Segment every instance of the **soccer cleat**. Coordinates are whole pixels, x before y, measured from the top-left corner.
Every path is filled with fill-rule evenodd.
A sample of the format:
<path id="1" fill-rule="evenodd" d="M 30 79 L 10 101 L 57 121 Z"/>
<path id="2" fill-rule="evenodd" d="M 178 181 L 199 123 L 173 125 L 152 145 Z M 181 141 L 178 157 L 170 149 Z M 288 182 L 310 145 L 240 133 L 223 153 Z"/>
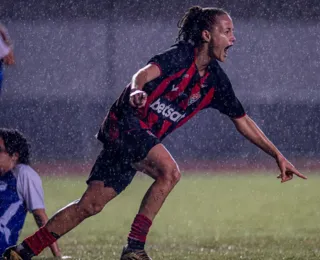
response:
<path id="1" fill-rule="evenodd" d="M 30 260 L 25 258 L 22 258 L 15 250 L 16 246 L 12 246 L 12 247 L 7 248 L 3 254 L 1 259 L 6 260 Z"/>
<path id="2" fill-rule="evenodd" d="M 136 250 L 132 249 L 127 246 L 126 245 L 123 249 L 122 254 L 120 260 L 152 260 L 147 254 L 145 250 Z"/>

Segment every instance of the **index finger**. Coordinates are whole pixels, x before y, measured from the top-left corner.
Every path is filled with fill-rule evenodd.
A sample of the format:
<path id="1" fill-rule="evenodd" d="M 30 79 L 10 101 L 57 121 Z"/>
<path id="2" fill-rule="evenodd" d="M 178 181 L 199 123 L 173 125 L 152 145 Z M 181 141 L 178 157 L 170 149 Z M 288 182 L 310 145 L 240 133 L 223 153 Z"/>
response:
<path id="1" fill-rule="evenodd" d="M 307 177 L 305 176 L 297 170 L 295 169 L 291 171 L 297 176 L 303 179 L 307 179 Z"/>

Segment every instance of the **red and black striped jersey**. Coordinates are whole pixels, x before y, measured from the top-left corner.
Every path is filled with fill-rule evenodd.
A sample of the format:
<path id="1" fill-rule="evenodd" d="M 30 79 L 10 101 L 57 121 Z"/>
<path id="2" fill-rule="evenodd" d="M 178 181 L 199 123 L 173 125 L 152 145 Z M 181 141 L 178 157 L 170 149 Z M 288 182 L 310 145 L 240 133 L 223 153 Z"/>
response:
<path id="1" fill-rule="evenodd" d="M 192 44 L 184 42 L 179 42 L 166 51 L 151 58 L 148 63 L 152 63 L 158 66 L 161 72 L 160 76 L 152 81 L 148 82 L 143 89 L 148 95 L 147 102 L 144 108 L 138 109 L 129 106 L 130 85 L 127 86 L 119 98 L 112 106 L 98 134 L 98 139 L 102 141 L 117 138 L 121 131 L 128 131 L 140 127 L 148 129 L 161 140 L 176 129 L 184 124 L 200 111 L 207 108 L 214 108 L 227 115 L 233 118 L 245 116 L 245 112 L 240 102 L 234 92 L 230 81 L 225 73 L 216 60 L 214 60 L 209 64 L 205 75 L 200 76 L 195 63 L 195 50 Z"/>

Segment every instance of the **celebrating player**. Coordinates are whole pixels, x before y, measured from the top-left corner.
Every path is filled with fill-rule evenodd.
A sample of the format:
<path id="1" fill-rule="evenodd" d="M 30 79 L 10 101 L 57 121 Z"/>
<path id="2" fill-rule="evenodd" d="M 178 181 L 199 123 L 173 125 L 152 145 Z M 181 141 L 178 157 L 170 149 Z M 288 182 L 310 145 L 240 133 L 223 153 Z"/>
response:
<path id="1" fill-rule="evenodd" d="M 162 53 L 151 58 L 145 67 L 141 68 L 133 77 L 131 82 L 124 90 L 120 97 L 112 106 L 101 126 L 97 138 L 105 145 L 94 165 L 87 181 L 88 187 L 81 199 L 73 202 L 54 215 L 45 226 L 41 228 L 33 235 L 27 238 L 19 245 L 8 249 L 4 255 L 8 259 L 28 259 L 40 253 L 43 249 L 74 228 L 85 219 L 100 212 L 108 202 L 121 193 L 130 183 L 138 170 L 152 177 L 154 181 L 144 196 L 139 210 L 132 224 L 127 243 L 122 252 L 121 260 L 146 260 L 151 259 L 144 249 L 147 235 L 152 222 L 169 194 L 179 180 L 181 175 L 177 164 L 168 151 L 161 142 L 166 136 L 184 124 L 203 109 L 212 108 L 216 109 L 230 118 L 239 132 L 268 154 L 274 158 L 280 170 L 279 177 L 283 183 L 292 179 L 294 175 L 304 179 L 307 178 L 297 171 L 293 165 L 283 156 L 246 113 L 237 97 L 227 76 L 218 63 L 226 60 L 229 48 L 235 43 L 234 28 L 231 17 L 226 11 L 216 8 L 203 8 L 196 6 L 189 9 L 179 22 L 180 29 L 177 43 Z"/>

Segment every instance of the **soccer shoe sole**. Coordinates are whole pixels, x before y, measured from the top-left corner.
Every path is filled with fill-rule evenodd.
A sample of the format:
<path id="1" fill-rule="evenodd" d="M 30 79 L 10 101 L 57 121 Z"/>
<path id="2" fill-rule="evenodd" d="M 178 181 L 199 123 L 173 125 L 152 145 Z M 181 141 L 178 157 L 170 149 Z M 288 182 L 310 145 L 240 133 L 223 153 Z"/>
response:
<path id="1" fill-rule="evenodd" d="M 148 259 L 146 258 L 142 258 L 134 253 L 132 252 L 130 253 L 126 253 L 126 254 L 121 256 L 120 260 L 153 260 L 149 257 Z"/>
<path id="2" fill-rule="evenodd" d="M 149 256 L 145 255 L 143 256 L 136 254 L 137 253 L 133 251 L 129 251 L 128 252 L 127 247 L 126 245 L 123 249 L 120 260 L 152 260 Z"/>

